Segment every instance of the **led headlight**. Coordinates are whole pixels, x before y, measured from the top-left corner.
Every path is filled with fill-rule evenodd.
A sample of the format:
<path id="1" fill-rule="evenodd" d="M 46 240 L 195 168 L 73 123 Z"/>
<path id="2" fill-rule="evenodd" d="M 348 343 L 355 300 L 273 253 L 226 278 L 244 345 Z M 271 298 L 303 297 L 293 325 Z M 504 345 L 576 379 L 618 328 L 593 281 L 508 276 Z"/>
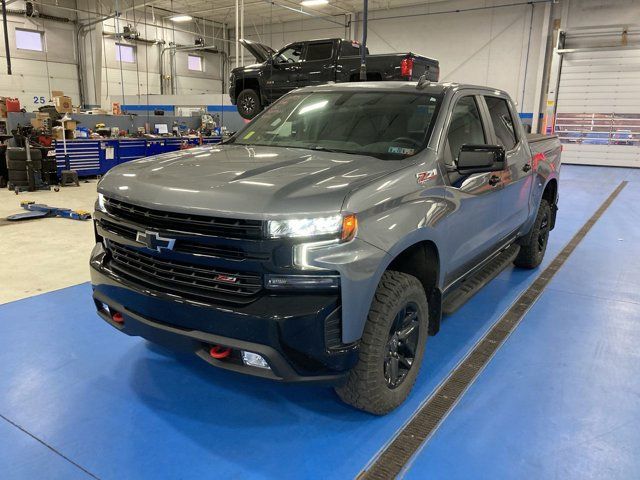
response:
<path id="1" fill-rule="evenodd" d="M 328 235 L 333 235 L 340 236 L 342 241 L 350 240 L 355 234 L 357 226 L 357 221 L 355 215 L 347 215 L 345 216 L 337 214 L 332 216 L 283 220 L 273 220 L 268 222 L 268 235 L 273 238 L 291 237 L 310 237 Z"/>
<path id="2" fill-rule="evenodd" d="M 104 212 L 106 212 L 105 199 L 104 195 L 100 193 L 98 193 L 98 198 L 96 204 L 96 208 L 101 211 Z"/>

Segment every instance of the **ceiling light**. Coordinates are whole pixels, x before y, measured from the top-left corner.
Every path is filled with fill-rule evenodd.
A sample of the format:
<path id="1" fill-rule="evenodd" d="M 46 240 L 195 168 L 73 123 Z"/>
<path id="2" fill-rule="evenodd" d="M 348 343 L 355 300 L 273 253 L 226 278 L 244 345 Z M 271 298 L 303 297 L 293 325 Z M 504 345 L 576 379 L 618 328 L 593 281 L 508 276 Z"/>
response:
<path id="1" fill-rule="evenodd" d="M 168 18 L 172 21 L 175 22 L 187 22 L 193 20 L 193 16 L 192 18 L 190 15 L 176 15 Z"/>
<path id="2" fill-rule="evenodd" d="M 328 0 L 304 0 L 299 3 L 303 6 L 316 6 L 328 4 Z"/>

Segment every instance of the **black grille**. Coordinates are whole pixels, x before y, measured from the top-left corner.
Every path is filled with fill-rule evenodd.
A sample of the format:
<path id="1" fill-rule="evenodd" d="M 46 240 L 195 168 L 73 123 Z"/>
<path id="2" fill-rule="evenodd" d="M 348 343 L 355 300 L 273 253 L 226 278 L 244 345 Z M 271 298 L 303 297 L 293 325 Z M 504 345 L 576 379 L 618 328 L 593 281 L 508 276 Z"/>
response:
<path id="1" fill-rule="evenodd" d="M 152 228 L 190 233 L 202 234 L 222 237 L 244 239 L 259 239 L 263 237 L 263 222 L 259 220 L 233 219 L 221 217 L 212 217 L 161 211 L 135 205 L 112 199 L 106 199 L 106 208 L 108 213 L 122 219 Z"/>
<path id="2" fill-rule="evenodd" d="M 116 273 L 137 284 L 158 291 L 174 294 L 184 298 L 200 301 L 226 301 L 232 303 L 249 303 L 262 289 L 262 278 L 260 274 L 226 271 L 204 265 L 189 264 L 157 257 L 129 247 L 109 242 L 109 249 L 111 253 L 110 266 Z"/>
<path id="3" fill-rule="evenodd" d="M 205 243 L 205 239 L 197 239 L 200 241 L 177 239 L 173 250 L 180 253 L 195 254 L 219 258 L 234 260 L 243 260 L 247 259 L 268 260 L 270 254 L 250 253 L 239 247 L 229 245 L 225 245 Z M 128 240 L 135 241 L 137 235 L 138 229 L 115 223 L 109 220 L 101 219 L 99 222 L 101 227 L 105 230 Z"/>

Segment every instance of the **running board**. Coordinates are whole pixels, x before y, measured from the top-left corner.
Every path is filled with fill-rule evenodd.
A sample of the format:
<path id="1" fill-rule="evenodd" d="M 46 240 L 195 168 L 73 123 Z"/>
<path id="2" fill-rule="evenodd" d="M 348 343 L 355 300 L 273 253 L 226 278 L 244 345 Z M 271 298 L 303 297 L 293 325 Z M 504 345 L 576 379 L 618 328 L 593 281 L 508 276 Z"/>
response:
<path id="1" fill-rule="evenodd" d="M 490 261 L 481 269 L 467 278 L 466 277 L 457 288 L 445 296 L 443 303 L 442 311 L 444 315 L 449 315 L 453 313 L 457 310 L 482 288 L 499 274 L 503 270 L 511 264 L 518 254 L 520 249 L 519 245 L 514 244 L 501 252 Z"/>

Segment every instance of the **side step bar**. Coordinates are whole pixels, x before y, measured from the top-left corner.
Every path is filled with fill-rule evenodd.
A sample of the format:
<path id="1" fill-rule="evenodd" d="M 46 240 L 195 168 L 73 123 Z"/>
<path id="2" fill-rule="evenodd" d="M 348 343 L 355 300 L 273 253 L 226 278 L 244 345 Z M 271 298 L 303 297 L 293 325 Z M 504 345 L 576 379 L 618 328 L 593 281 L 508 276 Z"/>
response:
<path id="1" fill-rule="evenodd" d="M 499 274 L 503 270 L 511 264 L 519 252 L 520 249 L 519 245 L 513 244 L 498 254 L 481 269 L 463 280 L 461 284 L 455 289 L 446 295 L 443 302 L 442 312 L 445 316 L 453 313 L 457 310 L 482 288 Z"/>

